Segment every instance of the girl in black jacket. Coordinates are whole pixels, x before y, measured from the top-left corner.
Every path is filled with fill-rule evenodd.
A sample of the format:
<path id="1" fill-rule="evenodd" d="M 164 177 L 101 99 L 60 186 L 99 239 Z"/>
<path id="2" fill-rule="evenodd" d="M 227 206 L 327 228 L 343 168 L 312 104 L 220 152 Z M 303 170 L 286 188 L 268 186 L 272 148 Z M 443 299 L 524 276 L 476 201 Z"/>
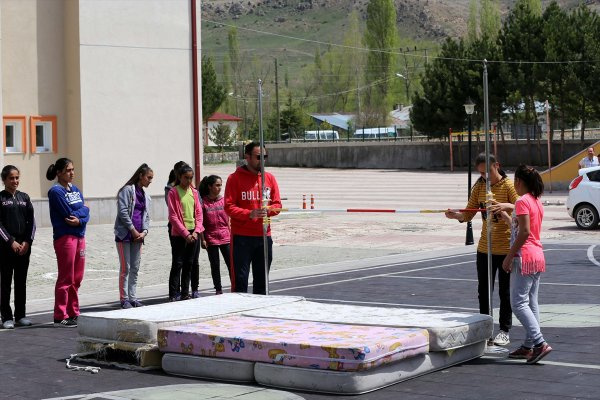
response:
<path id="1" fill-rule="evenodd" d="M 5 188 L 0 194 L 0 278 L 1 282 L 0 289 L 0 311 L 3 329 L 14 329 L 13 314 L 10 304 L 11 286 L 14 271 L 14 298 L 15 308 L 14 317 L 17 326 L 29 326 L 33 323 L 26 316 L 26 281 L 32 244 L 35 232 L 34 210 L 29 197 L 26 193 L 18 191 L 20 172 L 14 165 L 7 165 L 2 170 L 0 175 Z"/>

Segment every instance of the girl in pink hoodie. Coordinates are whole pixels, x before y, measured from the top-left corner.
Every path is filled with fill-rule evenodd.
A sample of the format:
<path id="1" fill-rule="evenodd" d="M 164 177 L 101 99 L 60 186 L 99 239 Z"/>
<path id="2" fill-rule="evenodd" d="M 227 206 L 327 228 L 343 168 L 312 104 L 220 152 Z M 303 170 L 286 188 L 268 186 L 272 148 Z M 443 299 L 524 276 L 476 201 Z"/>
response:
<path id="1" fill-rule="evenodd" d="M 203 222 L 205 231 L 201 234 L 201 242 L 202 248 L 206 249 L 208 254 L 211 270 L 211 274 L 215 290 L 217 295 L 222 294 L 219 251 L 221 252 L 228 271 L 230 267 L 230 231 L 229 218 L 224 209 L 224 198 L 221 194 L 222 186 L 222 180 L 219 176 L 211 175 L 203 178 L 200 184 L 199 190 L 202 198 Z"/>
<path id="2" fill-rule="evenodd" d="M 181 281 L 181 289 L 180 300 L 190 299 L 190 288 L 191 270 L 201 234 L 204 231 L 201 205 L 197 190 L 193 188 L 192 183 L 194 176 L 192 168 L 186 165 L 179 170 L 176 184 L 169 192 L 167 197 L 168 211 L 168 217 L 171 229 L 173 261 L 169 279 L 169 301 L 177 301 L 179 296 L 177 292 Z"/>

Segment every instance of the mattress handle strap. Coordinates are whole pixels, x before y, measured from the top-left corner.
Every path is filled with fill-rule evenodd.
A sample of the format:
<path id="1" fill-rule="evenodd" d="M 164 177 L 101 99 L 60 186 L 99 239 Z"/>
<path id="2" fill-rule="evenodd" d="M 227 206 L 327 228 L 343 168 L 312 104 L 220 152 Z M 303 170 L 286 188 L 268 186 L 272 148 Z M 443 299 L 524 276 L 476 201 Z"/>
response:
<path id="1" fill-rule="evenodd" d="M 94 354 L 98 353 L 95 351 L 91 351 L 89 352 L 83 353 L 79 353 L 71 354 L 69 358 L 65 359 L 66 363 L 66 368 L 71 370 L 74 371 L 78 371 L 91 372 L 92 374 L 96 374 L 100 372 L 101 367 L 89 366 L 81 366 L 71 365 L 70 362 L 76 357 L 85 356 Z"/>

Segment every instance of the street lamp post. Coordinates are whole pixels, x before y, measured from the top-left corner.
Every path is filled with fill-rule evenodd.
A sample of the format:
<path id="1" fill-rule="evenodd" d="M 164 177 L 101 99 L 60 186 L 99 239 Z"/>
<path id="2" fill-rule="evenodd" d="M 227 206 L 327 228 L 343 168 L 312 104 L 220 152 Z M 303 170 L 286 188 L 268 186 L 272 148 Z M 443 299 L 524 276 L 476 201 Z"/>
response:
<path id="1" fill-rule="evenodd" d="M 465 111 L 468 116 L 468 200 L 470 197 L 471 193 L 472 163 L 471 165 L 472 159 L 472 115 L 474 111 L 475 105 L 470 98 L 469 98 L 465 104 L 464 103 Z M 474 244 L 472 225 L 472 221 L 468 221 L 467 224 L 465 245 L 470 245 Z"/>
<path id="2" fill-rule="evenodd" d="M 405 81 L 406 97 L 407 103 L 410 103 L 409 93 L 409 89 L 410 83 L 408 77 L 404 76 L 404 75 L 399 73 L 395 73 L 396 76 L 404 80 Z"/>

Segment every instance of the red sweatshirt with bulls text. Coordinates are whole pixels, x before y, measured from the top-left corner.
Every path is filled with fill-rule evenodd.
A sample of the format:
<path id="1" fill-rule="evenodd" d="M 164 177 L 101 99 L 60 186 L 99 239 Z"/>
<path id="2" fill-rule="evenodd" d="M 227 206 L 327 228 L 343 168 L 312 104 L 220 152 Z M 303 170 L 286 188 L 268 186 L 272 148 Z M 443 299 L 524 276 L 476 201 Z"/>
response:
<path id="1" fill-rule="evenodd" d="M 261 186 L 261 175 L 252 173 L 244 166 L 235 169 L 237 170 L 227 178 L 225 192 L 225 210 L 231 219 L 231 232 L 233 235 L 250 236 L 262 236 L 263 228 L 263 223 L 262 219 L 250 219 L 251 210 L 261 208 L 261 198 L 260 194 Z M 266 171 L 265 176 L 265 190 L 268 201 L 268 206 L 272 208 L 281 208 L 281 203 L 280 194 L 277 182 L 274 176 Z M 278 212 L 268 212 L 269 217 L 280 213 Z M 267 234 L 270 235 L 270 225 Z"/>

